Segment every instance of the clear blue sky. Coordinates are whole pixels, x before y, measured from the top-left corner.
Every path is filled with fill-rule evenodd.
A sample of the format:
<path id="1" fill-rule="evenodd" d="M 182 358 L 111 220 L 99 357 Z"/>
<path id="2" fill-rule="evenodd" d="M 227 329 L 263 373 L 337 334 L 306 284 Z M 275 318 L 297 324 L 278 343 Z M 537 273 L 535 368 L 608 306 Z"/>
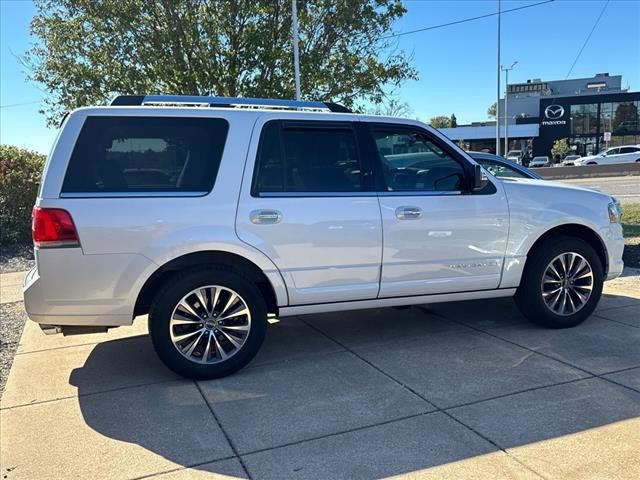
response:
<path id="1" fill-rule="evenodd" d="M 496 98 L 496 18 L 492 17 L 462 24 L 405 36 L 398 38 L 398 47 L 413 54 L 413 63 L 419 74 L 419 80 L 405 83 L 398 92 L 400 99 L 410 104 L 414 115 L 425 121 L 434 115 L 455 113 L 460 124 L 486 119 L 486 109 Z M 520 62 L 510 76 L 510 83 L 525 81 L 531 77 L 552 80 L 564 78 L 604 4 L 604 0 L 556 0 L 556 2 L 502 15 L 502 63 Z M 25 80 L 25 70 L 18 59 L 34 40 L 29 35 L 29 23 L 35 10 L 30 0 L 0 0 L 0 50 L 1 54 L 0 103 L 0 142 L 34 149 L 46 153 L 55 137 L 55 130 L 47 129 L 42 115 L 38 113 L 39 103 L 46 94 L 39 86 Z M 630 86 L 633 91 L 640 91 L 640 0 L 612 0 L 573 71 L 571 77 L 585 77 L 601 71 L 623 75 L 623 87 Z M 397 32 L 449 22 L 490 13 L 496 10 L 496 0 L 423 1 L 407 0 L 408 14 L 394 26 Z M 541 0 L 502 0 L 503 10 L 534 3 Z M 15 107 L 10 104 L 36 102 Z"/>

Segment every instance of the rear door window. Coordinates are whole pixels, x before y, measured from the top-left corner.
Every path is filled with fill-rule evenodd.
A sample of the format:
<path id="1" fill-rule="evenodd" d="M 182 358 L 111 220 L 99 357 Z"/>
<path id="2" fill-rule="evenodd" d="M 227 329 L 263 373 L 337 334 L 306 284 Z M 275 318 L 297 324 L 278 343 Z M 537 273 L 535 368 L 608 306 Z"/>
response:
<path id="1" fill-rule="evenodd" d="M 283 122 L 273 121 L 266 124 L 262 131 L 253 186 L 254 195 L 265 193 L 281 193 L 358 192 L 363 190 L 361 160 L 358 152 L 356 136 L 351 124 L 344 122 Z"/>
<path id="2" fill-rule="evenodd" d="M 63 184 L 62 193 L 82 194 L 101 193 L 110 194 L 179 192 L 205 194 L 213 188 L 220 163 L 228 130 L 228 123 L 225 119 L 174 117 L 121 117 L 91 116 L 86 119 L 72 154 Z"/>

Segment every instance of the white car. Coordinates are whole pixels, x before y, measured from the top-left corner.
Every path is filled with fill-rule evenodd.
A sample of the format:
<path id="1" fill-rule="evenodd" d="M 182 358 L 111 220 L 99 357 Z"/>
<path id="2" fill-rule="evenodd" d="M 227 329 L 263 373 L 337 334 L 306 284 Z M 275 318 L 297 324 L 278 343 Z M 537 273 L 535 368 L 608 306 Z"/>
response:
<path id="1" fill-rule="evenodd" d="M 573 166 L 576 160 L 578 160 L 581 158 L 580 155 L 568 155 L 563 159 L 562 164 L 564 166 Z"/>
<path id="2" fill-rule="evenodd" d="M 230 374 L 247 364 L 256 354 L 268 329 L 268 317 L 511 296 L 530 320 L 554 328 L 576 326 L 594 311 L 602 292 L 603 281 L 621 275 L 623 243 L 619 204 L 607 195 L 577 187 L 530 179 L 499 179 L 485 174 L 471 157 L 435 129 L 415 120 L 353 114 L 336 104 L 260 99 L 166 96 L 118 96 L 110 106 L 77 109 L 66 117 L 45 167 L 42 184 L 33 213 L 33 235 L 37 266 L 25 278 L 24 297 L 27 314 L 47 333 L 86 333 L 131 324 L 135 317 L 148 314 L 149 332 L 158 355 L 172 370 L 191 378 L 214 378 Z"/>
<path id="3" fill-rule="evenodd" d="M 640 162 L 640 145 L 631 145 L 629 146 L 621 146 L 607 149 L 607 150 L 596 155 L 583 157 L 575 161 L 573 165 L 585 165 L 606 164 L 629 163 Z"/>
<path id="4" fill-rule="evenodd" d="M 549 167 L 550 165 L 549 157 L 547 156 L 535 156 L 537 157 L 533 157 L 533 158 L 529 164 L 529 168 L 544 167 Z"/>
<path id="5" fill-rule="evenodd" d="M 524 156 L 523 151 L 521 150 L 510 150 L 507 154 L 505 158 L 519 164 L 523 164 L 522 160 Z"/>

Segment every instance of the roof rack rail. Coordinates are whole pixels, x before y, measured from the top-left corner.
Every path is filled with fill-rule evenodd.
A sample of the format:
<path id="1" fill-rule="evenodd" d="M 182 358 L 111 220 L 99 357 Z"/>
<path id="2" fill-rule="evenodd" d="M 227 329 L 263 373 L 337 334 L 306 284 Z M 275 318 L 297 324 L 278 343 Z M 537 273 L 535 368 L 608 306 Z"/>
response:
<path id="1" fill-rule="evenodd" d="M 215 107 L 238 108 L 252 108 L 285 109 L 316 111 L 327 111 L 345 113 L 353 113 L 348 108 L 336 103 L 316 101 L 303 101 L 280 99 L 234 97 L 198 96 L 181 95 L 121 95 L 114 98 L 111 103 L 112 106 L 129 106 L 152 105 L 180 106 Z"/>

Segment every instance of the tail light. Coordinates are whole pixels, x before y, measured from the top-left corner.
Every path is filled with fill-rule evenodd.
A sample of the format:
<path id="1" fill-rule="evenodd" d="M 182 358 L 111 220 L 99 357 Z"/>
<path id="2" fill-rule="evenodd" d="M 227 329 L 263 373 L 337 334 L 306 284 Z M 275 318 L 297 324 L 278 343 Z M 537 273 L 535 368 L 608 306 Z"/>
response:
<path id="1" fill-rule="evenodd" d="M 67 210 L 56 208 L 44 208 L 36 206 L 33 210 L 32 215 L 33 220 L 32 225 L 32 234 L 34 245 L 41 248 L 54 247 L 80 247 L 79 238 L 72 218 Z"/>

